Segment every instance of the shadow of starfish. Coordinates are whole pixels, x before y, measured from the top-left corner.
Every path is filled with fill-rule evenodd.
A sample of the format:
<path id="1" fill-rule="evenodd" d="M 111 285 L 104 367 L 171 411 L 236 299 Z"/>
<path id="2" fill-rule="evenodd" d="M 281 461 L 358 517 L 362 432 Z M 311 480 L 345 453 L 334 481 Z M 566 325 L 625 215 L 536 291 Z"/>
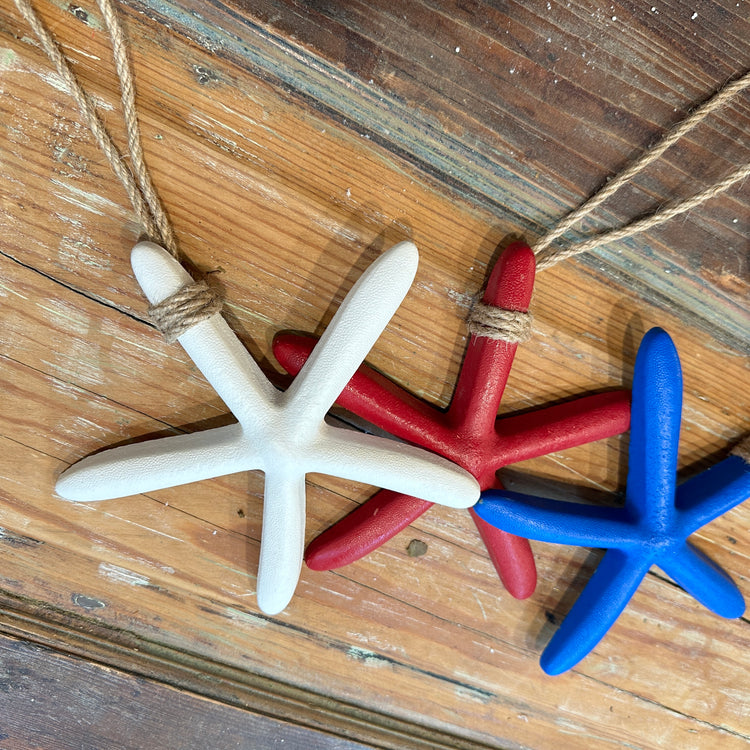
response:
<path id="1" fill-rule="evenodd" d="M 617 391 L 581 397 L 562 404 L 536 409 L 522 414 L 496 417 L 518 344 L 472 334 L 452 401 L 445 413 L 420 400 L 365 365 L 359 368 L 337 400 L 338 404 L 397 437 L 439 453 L 467 469 L 477 479 L 482 490 L 500 486 L 495 472 L 503 466 L 621 433 L 629 424 L 629 392 Z M 405 494 L 384 490 L 375 495 L 314 540 L 305 551 L 307 566 L 320 571 L 347 565 L 377 548 L 431 508 L 431 503 Z M 483 300 L 487 306 L 526 313 L 533 289 L 535 265 L 533 252 L 523 243 L 510 245 L 498 260 L 490 276 Z M 494 565 L 508 591 L 517 598 L 529 597 L 536 585 L 536 570 L 528 540 L 493 528 L 471 512 Z M 316 342 L 314 337 L 280 333 L 273 345 L 275 357 L 292 375 L 299 371 Z"/>
<path id="2" fill-rule="evenodd" d="M 302 566 L 305 519 L 305 473 L 318 472 L 419 495 L 427 499 L 467 508 L 479 498 L 477 482 L 463 469 L 426 451 L 381 438 L 328 426 L 323 420 L 332 403 L 374 343 L 407 292 L 417 269 L 418 253 L 413 243 L 405 242 L 391 248 L 370 265 L 344 299 L 309 360 L 285 393 L 276 390 L 218 312 L 180 334 L 178 340 L 239 422 L 225 427 L 118 447 L 85 458 L 62 473 L 55 488 L 60 496 L 71 501 L 89 502 L 137 494 L 242 471 L 261 470 L 265 473 L 264 506 L 257 594 L 259 608 L 272 615 L 282 610 L 292 597 Z M 138 281 L 151 304 L 159 303 L 192 281 L 183 267 L 162 248 L 152 243 L 141 243 L 133 249 L 132 264 Z M 447 496 L 443 485 L 452 488 Z"/>
<path id="3" fill-rule="evenodd" d="M 653 564 L 659 567 L 702 604 L 723 617 L 735 618 L 744 614 L 744 597 L 728 575 L 687 540 L 692 533 L 750 497 L 750 465 L 740 455 L 733 455 L 676 488 L 676 469 L 681 414 L 682 380 L 679 358 L 669 335 L 657 327 L 646 334 L 637 353 L 632 394 L 631 431 L 626 499 L 624 508 L 600 507 L 492 490 L 484 493 L 475 510 L 484 520 L 509 531 L 549 542 L 604 548 L 608 549 L 597 569 L 542 655 L 541 666 L 548 674 L 558 674 L 572 668 L 594 648 L 621 613 Z"/>

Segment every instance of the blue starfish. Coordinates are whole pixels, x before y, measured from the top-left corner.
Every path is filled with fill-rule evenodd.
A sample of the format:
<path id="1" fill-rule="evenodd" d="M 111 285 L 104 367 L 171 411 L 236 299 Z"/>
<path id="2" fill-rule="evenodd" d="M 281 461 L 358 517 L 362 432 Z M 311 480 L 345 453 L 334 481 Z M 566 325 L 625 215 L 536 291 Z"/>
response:
<path id="1" fill-rule="evenodd" d="M 501 490 L 487 490 L 474 508 L 481 518 L 504 531 L 542 541 L 608 549 L 592 577 L 542 655 L 541 666 L 549 674 L 558 674 L 572 668 L 595 647 L 628 603 L 651 566 L 655 564 L 706 607 L 725 618 L 741 617 L 745 607 L 742 595 L 727 573 L 686 540 L 690 534 L 750 497 L 750 466 L 745 455 L 733 455 L 676 488 L 676 466 L 682 402 L 682 377 L 679 359 L 671 338 L 661 328 L 654 328 L 644 336 L 636 360 L 632 395 L 629 469 L 624 508 L 602 507 L 553 500 Z"/>

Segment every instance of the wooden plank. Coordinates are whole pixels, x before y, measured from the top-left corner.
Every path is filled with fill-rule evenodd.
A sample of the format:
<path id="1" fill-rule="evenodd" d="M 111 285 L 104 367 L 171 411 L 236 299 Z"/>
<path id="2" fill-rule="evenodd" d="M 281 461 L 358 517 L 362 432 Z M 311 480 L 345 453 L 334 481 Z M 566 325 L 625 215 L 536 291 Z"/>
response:
<path id="1" fill-rule="evenodd" d="M 0 743 L 16 750 L 50 747 L 59 749 L 108 748 L 134 749 L 146 747 L 215 748 L 239 748 L 248 749 L 281 746 L 290 750 L 307 750 L 312 747 L 328 750 L 356 750 L 364 745 L 218 703 L 126 673 L 66 655 L 48 648 L 0 635 Z"/>
<path id="2" fill-rule="evenodd" d="M 612 3 L 608 10 L 577 2 L 487 4 L 434 0 L 404 4 L 389 1 L 301 4 L 287 0 L 237 1 L 189 10 L 182 3 L 138 4 L 137 8 L 169 22 L 196 41 L 202 40 L 240 66 L 246 60 L 335 116 L 356 132 L 383 143 L 437 176 L 453 195 L 462 194 L 534 238 L 581 201 L 722 84 L 745 70 L 750 49 L 750 14 L 733 0 L 709 3 L 693 10 L 676 0 L 657 6 Z M 671 310 L 678 310 L 685 321 L 746 349 L 749 207 L 745 190 L 735 189 L 728 196 L 644 236 L 603 248 L 580 262 L 599 268 Z M 672 200 L 690 196 L 748 159 L 748 102 L 746 96 L 702 125 L 576 232 L 617 225 Z M 714 261 L 707 247 L 721 247 Z"/>
<path id="3" fill-rule="evenodd" d="M 80 632 L 99 634 L 75 651 L 231 703 L 384 747 L 586 747 L 745 747 L 748 737 L 748 623 L 715 619 L 655 570 L 601 646 L 571 674 L 546 678 L 536 665 L 540 648 L 587 578 L 597 554 L 535 544 L 541 583 L 534 597 L 518 603 L 501 590 L 467 514 L 436 508 L 376 553 L 338 573 L 304 572 L 296 598 L 286 613 L 272 619 L 257 612 L 254 600 L 263 477 L 240 475 L 89 507 L 63 503 L 52 494 L 56 475 L 79 457 L 116 442 L 227 423 L 232 418 L 180 348 L 167 346 L 145 323 L 145 306 L 128 266 L 127 253 L 137 234 L 125 197 L 86 132 L 69 98 L 60 88 L 7 0 L 0 7 L 4 191 L 0 381 L 6 396 L 0 422 L 1 576 L 6 630 L 70 644 Z M 415 286 L 369 360 L 433 404 L 448 403 L 465 346 L 464 317 L 503 238 L 519 229 L 517 205 L 502 216 L 449 176 L 393 139 L 363 138 L 310 91 L 280 88 L 283 67 L 261 69 L 248 47 L 274 47 L 296 72 L 318 61 L 323 75 L 336 66 L 226 6 L 203 6 L 187 28 L 188 4 L 165 4 L 172 28 L 133 12 L 128 16 L 148 158 L 191 262 L 223 290 L 232 327 L 279 385 L 285 383 L 270 355 L 271 336 L 284 328 L 321 331 L 359 272 L 389 243 L 411 235 L 423 253 Z M 647 296 L 598 264 L 570 263 L 541 275 L 535 296 L 536 338 L 519 352 L 502 409 L 517 410 L 630 381 L 637 340 L 654 323 L 668 327 L 682 353 L 686 387 L 680 474 L 688 477 L 748 430 L 748 370 L 736 335 L 692 328 L 683 310 L 667 306 L 655 287 Z M 516 488 L 539 485 L 567 496 L 594 497 L 621 488 L 625 437 L 513 466 L 504 480 Z M 42 8 L 76 61 L 78 70 L 113 123 L 117 123 L 117 95 L 107 45 L 91 3 L 82 15 L 61 4 Z M 740 507 L 701 532 L 699 543 L 747 587 L 748 510 Z M 318 475 L 309 477 L 308 539 L 367 497 L 373 489 Z M 357 107 L 361 91 L 346 77 L 330 80 L 338 101 Z M 541 216 L 550 204 L 516 176 L 520 192 Z M 243 28 L 243 51 L 213 44 L 221 37 L 229 46 L 234 22 Z M 428 554 L 415 560 L 404 552 L 411 537 L 427 542 Z M 680 283 L 701 290 L 700 275 L 686 275 Z M 724 315 L 723 303 L 710 298 L 711 315 Z"/>

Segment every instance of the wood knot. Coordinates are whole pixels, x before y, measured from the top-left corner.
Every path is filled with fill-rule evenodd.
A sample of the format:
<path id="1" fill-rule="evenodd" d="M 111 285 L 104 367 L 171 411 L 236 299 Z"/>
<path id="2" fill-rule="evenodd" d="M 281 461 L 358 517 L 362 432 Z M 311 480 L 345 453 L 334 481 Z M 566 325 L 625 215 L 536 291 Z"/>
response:
<path id="1" fill-rule="evenodd" d="M 407 547 L 407 553 L 409 557 L 418 557 L 422 556 L 426 554 L 428 549 L 428 545 L 424 541 L 417 539 L 412 539 L 409 543 Z"/>

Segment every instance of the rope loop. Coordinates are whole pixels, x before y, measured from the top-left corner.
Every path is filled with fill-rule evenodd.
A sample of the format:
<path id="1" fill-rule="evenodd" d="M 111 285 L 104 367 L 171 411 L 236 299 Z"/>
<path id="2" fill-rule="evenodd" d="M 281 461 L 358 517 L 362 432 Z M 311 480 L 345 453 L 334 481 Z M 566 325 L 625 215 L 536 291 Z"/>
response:
<path id="1" fill-rule="evenodd" d="M 222 303 L 218 295 L 203 281 L 189 283 L 158 304 L 150 306 L 148 312 L 152 321 L 165 338 L 168 343 L 173 343 L 189 328 L 221 311 Z"/>
<path id="2" fill-rule="evenodd" d="M 550 267 L 558 262 L 608 243 L 624 239 L 653 228 L 700 205 L 750 176 L 750 162 L 745 163 L 723 178 L 690 198 L 670 204 L 625 225 L 593 236 L 577 244 L 553 247 L 553 243 L 612 196 L 663 155 L 665 151 L 680 140 L 710 115 L 726 106 L 750 86 L 750 69 L 741 76 L 725 84 L 712 96 L 695 109 L 690 115 L 675 125 L 658 141 L 607 182 L 581 205 L 559 220 L 535 245 L 534 250 L 537 257 L 537 271 Z"/>
<path id="3" fill-rule="evenodd" d="M 120 85 L 124 121 L 128 144 L 129 167 L 99 116 L 91 99 L 81 85 L 58 43 L 46 28 L 29 0 L 15 0 L 17 7 L 32 28 L 60 77 L 64 80 L 83 114 L 93 134 L 115 173 L 125 187 L 133 207 L 148 237 L 162 246 L 174 257 L 179 259 L 178 247 L 170 219 L 160 200 L 144 157 L 135 101 L 135 84 L 126 37 L 113 0 L 97 0 L 113 49 L 113 56 Z M 221 300 L 203 281 L 185 286 L 160 304 L 150 308 L 149 315 L 170 344 L 189 328 L 219 312 L 221 308 Z"/>
<path id="4" fill-rule="evenodd" d="M 533 317 L 530 313 L 504 309 L 478 302 L 474 305 L 467 321 L 468 330 L 471 335 L 517 344 L 529 340 L 533 332 Z"/>
<path id="5" fill-rule="evenodd" d="M 113 0 L 97 0 L 110 36 L 120 86 L 131 167 L 127 166 L 86 93 L 82 88 L 58 44 L 42 23 L 29 0 L 14 0 L 17 6 L 36 34 L 44 49 L 81 109 L 99 145 L 126 189 L 135 210 L 147 232 L 176 258 L 178 253 L 172 226 L 158 196 L 144 159 L 135 104 L 135 88 L 126 39 Z M 613 230 L 604 232 L 573 245 L 553 247 L 553 243 L 657 159 L 670 147 L 711 114 L 722 108 L 750 86 L 750 70 L 727 83 L 658 141 L 616 175 L 581 205 L 564 217 L 535 244 L 538 272 L 564 259 L 585 252 L 605 243 L 626 238 L 654 227 L 697 206 L 750 176 L 750 163 L 743 165 L 719 181 L 695 195 Z M 205 297 L 205 283 L 188 286 L 188 300 L 159 305 L 153 315 L 163 322 L 157 323 L 169 340 L 175 340 L 186 328 L 218 311 L 217 300 Z M 531 318 L 529 314 L 503 310 L 479 304 L 468 323 L 472 334 L 514 342 L 526 341 L 531 334 Z M 182 314 L 186 325 L 178 321 Z"/>

